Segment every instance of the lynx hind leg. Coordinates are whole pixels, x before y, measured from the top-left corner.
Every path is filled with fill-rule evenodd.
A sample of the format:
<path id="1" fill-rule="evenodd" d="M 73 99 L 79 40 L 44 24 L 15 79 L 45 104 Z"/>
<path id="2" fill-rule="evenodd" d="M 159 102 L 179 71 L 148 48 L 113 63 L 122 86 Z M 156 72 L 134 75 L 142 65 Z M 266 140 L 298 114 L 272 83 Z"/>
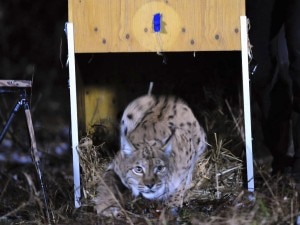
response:
<path id="1" fill-rule="evenodd" d="M 145 95 L 136 99 L 129 104 L 124 111 L 121 121 L 121 136 L 125 136 L 132 131 L 141 120 L 145 114 L 150 108 L 154 106 L 155 102 L 155 98 L 154 97 L 149 95 Z"/>
<path id="2" fill-rule="evenodd" d="M 97 191 L 97 196 L 93 199 L 94 205 L 95 211 L 96 209 L 97 214 L 108 217 L 114 217 L 119 219 L 123 217 L 124 217 L 123 203 L 122 192 L 124 187 L 123 186 L 119 178 L 115 173 L 113 170 L 109 170 L 105 172 L 103 177 L 98 186 Z"/>

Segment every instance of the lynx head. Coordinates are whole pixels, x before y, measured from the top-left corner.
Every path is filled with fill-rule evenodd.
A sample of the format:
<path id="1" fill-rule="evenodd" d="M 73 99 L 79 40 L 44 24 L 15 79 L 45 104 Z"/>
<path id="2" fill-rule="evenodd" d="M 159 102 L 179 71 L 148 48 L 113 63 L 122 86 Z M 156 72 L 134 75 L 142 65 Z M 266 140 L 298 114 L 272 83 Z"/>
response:
<path id="1" fill-rule="evenodd" d="M 159 141 L 146 141 L 133 145 L 127 138 L 123 138 L 122 144 L 121 157 L 123 161 L 127 166 L 125 170 L 127 174 L 124 174 L 125 178 L 122 179 L 123 183 L 129 188 L 135 196 L 142 194 L 145 198 L 150 199 L 161 199 L 163 195 L 164 195 L 168 188 L 168 177 L 172 169 L 172 163 L 170 159 L 169 160 L 172 150 L 172 140 L 167 140 L 164 144 Z"/>

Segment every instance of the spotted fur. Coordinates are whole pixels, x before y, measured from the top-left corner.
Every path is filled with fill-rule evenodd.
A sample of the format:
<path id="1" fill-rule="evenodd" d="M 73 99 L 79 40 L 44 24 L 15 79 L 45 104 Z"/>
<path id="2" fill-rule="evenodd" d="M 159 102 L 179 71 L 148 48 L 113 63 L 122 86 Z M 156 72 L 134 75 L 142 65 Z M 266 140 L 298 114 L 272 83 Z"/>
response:
<path id="1" fill-rule="evenodd" d="M 180 99 L 173 97 L 156 97 L 147 95 L 139 98 L 130 103 L 125 110 L 121 119 L 120 150 L 110 166 L 108 171 L 113 171 L 120 179 L 123 185 L 132 191 L 133 196 L 141 195 L 148 199 L 161 200 L 169 207 L 178 207 L 182 206 L 184 196 L 186 191 L 191 183 L 193 171 L 200 156 L 206 150 L 206 135 L 203 129 L 199 124 L 189 107 Z"/>

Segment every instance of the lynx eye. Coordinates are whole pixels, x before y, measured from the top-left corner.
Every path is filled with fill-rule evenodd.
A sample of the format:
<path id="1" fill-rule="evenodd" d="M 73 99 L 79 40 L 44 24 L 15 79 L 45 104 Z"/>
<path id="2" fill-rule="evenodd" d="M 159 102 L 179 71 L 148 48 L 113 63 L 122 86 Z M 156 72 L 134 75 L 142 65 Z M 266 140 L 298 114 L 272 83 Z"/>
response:
<path id="1" fill-rule="evenodd" d="M 156 171 L 154 172 L 158 173 L 164 171 L 165 167 L 165 166 L 160 165 L 156 167 Z"/>
<path id="2" fill-rule="evenodd" d="M 142 174 L 143 172 L 143 168 L 141 166 L 137 166 L 133 168 L 133 172 L 137 174 Z"/>

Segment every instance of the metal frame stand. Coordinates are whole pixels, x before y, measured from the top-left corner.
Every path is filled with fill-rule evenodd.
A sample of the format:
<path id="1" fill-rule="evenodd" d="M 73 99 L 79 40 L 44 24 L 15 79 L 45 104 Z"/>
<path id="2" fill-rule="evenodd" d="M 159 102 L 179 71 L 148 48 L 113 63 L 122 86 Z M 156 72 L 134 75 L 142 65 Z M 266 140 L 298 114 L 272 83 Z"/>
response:
<path id="1" fill-rule="evenodd" d="M 47 218 L 48 223 L 50 224 L 50 216 L 48 206 L 48 197 L 45 191 L 44 184 L 41 171 L 40 168 L 40 159 L 39 154 L 37 148 L 33 125 L 31 116 L 29 103 L 27 97 L 26 88 L 24 87 L 16 87 L 18 88 L 20 93 L 19 98 L 16 104 L 11 112 L 9 117 L 6 122 L 0 134 L 0 143 L 3 141 L 4 137 L 8 130 L 17 112 L 22 108 L 24 109 L 25 114 L 29 133 L 31 145 L 31 152 L 33 161 L 37 172 L 41 187 L 44 200 L 45 210 L 45 214 Z M 10 91 L 4 90 L 1 92 L 18 92 L 16 91 Z"/>

